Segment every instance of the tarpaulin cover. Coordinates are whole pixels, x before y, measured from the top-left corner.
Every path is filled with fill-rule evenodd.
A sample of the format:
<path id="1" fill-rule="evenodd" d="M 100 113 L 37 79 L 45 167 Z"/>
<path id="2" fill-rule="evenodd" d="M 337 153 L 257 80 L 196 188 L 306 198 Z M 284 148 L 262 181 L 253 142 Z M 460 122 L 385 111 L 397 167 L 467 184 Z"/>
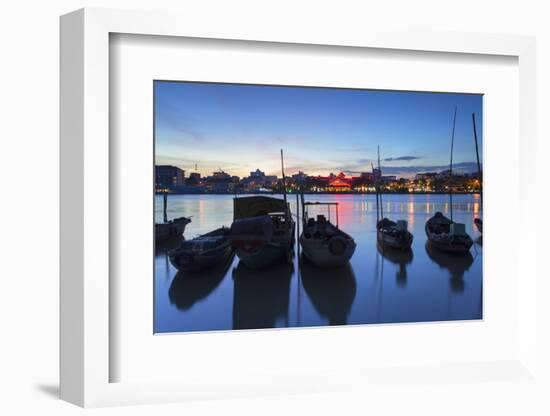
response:
<path id="1" fill-rule="evenodd" d="M 232 224 L 229 233 L 229 238 L 233 241 L 261 241 L 266 242 L 271 240 L 274 231 L 271 217 L 267 215 L 252 217 L 235 220 Z"/>
<path id="2" fill-rule="evenodd" d="M 249 197 L 234 198 L 234 220 L 251 217 L 266 215 L 270 213 L 281 213 L 286 211 L 285 203 L 283 199 L 265 196 L 253 196 Z"/>

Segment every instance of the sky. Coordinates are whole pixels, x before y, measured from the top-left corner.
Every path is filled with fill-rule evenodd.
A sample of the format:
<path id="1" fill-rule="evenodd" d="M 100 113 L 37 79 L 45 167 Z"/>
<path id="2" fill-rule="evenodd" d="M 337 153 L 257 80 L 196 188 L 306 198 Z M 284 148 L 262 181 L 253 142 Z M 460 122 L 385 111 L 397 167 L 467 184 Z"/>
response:
<path id="1" fill-rule="evenodd" d="M 267 174 L 281 176 L 280 149 L 284 149 L 285 175 L 291 175 L 301 170 L 310 175 L 325 175 L 342 172 L 352 176 L 371 171 L 371 163 L 376 164 L 378 145 L 383 174 L 411 177 L 420 172 L 448 170 L 455 105 L 457 109 L 454 141 L 453 170 L 473 172 L 477 170 L 471 113 L 475 113 L 480 155 L 482 161 L 482 95 L 469 94 L 387 91 L 356 89 L 316 88 L 210 83 L 154 81 L 155 150 L 156 164 L 168 164 L 177 166 L 189 173 L 196 170 L 205 177 L 220 169 L 230 174 L 245 177 L 258 168 Z"/>

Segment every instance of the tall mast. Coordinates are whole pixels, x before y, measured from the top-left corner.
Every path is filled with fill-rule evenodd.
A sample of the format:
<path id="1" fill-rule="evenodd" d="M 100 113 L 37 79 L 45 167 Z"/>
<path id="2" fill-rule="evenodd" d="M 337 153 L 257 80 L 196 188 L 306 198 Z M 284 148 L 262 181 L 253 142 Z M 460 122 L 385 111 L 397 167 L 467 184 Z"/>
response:
<path id="1" fill-rule="evenodd" d="M 284 170 L 284 168 L 283 149 L 282 148 L 280 152 L 281 154 L 281 164 L 282 174 L 283 192 L 285 207 L 285 218 L 288 224 L 289 217 L 288 219 L 288 207 L 287 203 L 286 186 L 286 180 Z"/>
<path id="2" fill-rule="evenodd" d="M 451 142 L 450 163 L 449 174 L 449 182 L 452 182 L 452 178 L 453 158 L 454 138 L 455 132 L 456 118 L 457 110 L 457 106 L 455 106 L 453 121 L 452 133 Z M 453 218 L 452 195 L 452 186 L 449 186 L 450 206 L 451 221 Z"/>
<path id="3" fill-rule="evenodd" d="M 381 170 L 380 157 L 380 151 L 379 146 L 377 146 L 378 160 L 378 168 L 380 180 L 381 181 L 382 174 Z M 379 191 L 380 209 L 380 218 L 383 219 L 383 210 L 382 197 L 382 193 L 380 192 Z"/>
<path id="4" fill-rule="evenodd" d="M 163 195 L 163 219 L 164 223 L 166 223 L 168 222 L 167 215 L 167 199 L 168 195 L 166 190 L 164 190 Z"/>
<path id="5" fill-rule="evenodd" d="M 477 163 L 478 175 L 478 179 L 480 182 L 480 194 L 481 206 L 482 204 L 482 184 L 481 169 L 479 153 L 478 148 L 478 144 L 476 127 L 475 118 L 475 113 L 472 113 L 473 130 L 475 143 L 476 155 Z"/>
<path id="6" fill-rule="evenodd" d="M 378 187 L 376 183 L 375 174 L 375 170 L 373 164 L 371 163 L 372 172 L 373 174 L 373 178 L 375 181 L 376 200 L 376 206 L 377 224 L 379 221 L 379 202 Z"/>

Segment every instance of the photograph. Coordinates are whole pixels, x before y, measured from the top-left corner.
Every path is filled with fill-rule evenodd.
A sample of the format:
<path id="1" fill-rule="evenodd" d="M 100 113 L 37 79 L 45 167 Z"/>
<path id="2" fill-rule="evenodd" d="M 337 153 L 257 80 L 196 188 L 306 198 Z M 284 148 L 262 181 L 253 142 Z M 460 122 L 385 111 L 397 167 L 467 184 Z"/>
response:
<path id="1" fill-rule="evenodd" d="M 382 90 L 291 85 L 267 85 L 188 81 L 157 80 L 153 82 L 154 188 L 154 334 L 238 330 L 483 320 L 483 94 L 455 92 Z"/>

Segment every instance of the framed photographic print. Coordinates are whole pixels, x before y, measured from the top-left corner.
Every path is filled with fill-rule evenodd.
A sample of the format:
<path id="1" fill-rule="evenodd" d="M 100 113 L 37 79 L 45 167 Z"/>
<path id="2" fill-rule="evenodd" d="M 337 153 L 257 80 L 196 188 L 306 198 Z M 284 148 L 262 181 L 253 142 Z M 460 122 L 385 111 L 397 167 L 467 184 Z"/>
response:
<path id="1" fill-rule="evenodd" d="M 534 40 L 525 37 L 472 34 L 391 33 L 372 29 L 354 35 L 314 26 L 307 32 L 244 20 L 237 31 L 228 21 L 207 27 L 185 15 L 86 9 L 61 17 L 61 397 L 82 406 L 149 403 L 210 398 L 368 390 L 383 397 L 388 391 L 405 391 L 413 385 L 464 383 L 482 388 L 488 383 L 536 383 L 536 255 L 523 242 L 537 239 L 526 214 L 532 194 L 526 168 L 534 165 Z"/>
<path id="2" fill-rule="evenodd" d="M 195 331 L 482 319 L 482 128 L 482 94 L 364 90 L 358 89 L 236 84 L 154 80 L 155 171 L 155 333 Z"/>

